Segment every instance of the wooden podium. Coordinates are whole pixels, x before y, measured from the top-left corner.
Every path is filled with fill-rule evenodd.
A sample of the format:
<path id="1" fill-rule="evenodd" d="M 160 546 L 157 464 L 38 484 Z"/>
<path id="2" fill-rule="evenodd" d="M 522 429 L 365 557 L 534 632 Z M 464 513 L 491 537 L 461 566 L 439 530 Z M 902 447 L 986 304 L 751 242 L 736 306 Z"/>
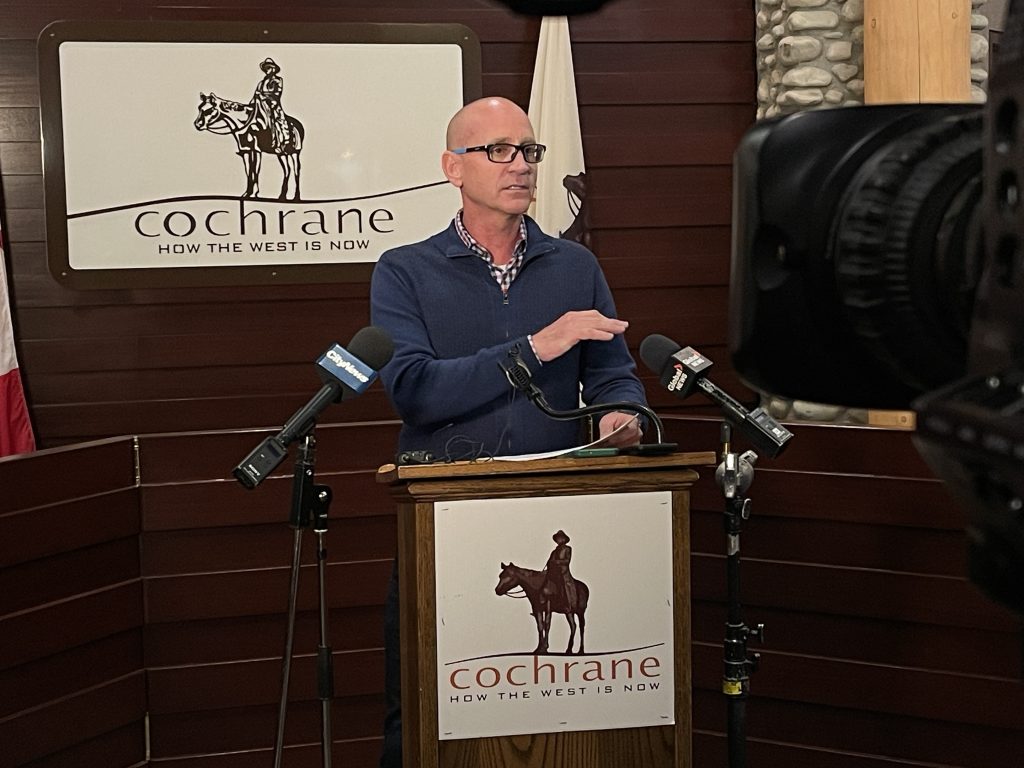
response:
<path id="1" fill-rule="evenodd" d="M 406 466 L 384 465 L 378 470 L 377 481 L 389 484 L 398 505 L 398 534 L 403 704 L 403 754 L 408 768 L 620 768 L 627 765 L 648 768 L 688 768 L 691 764 L 689 489 L 698 476 L 693 467 L 715 465 L 713 451 L 652 457 L 620 456 L 579 459 L 556 458 L 521 462 L 492 461 Z M 504 499 L 646 492 L 670 491 L 671 501 L 674 680 L 674 725 L 556 732 L 447 740 L 439 740 L 435 573 L 435 503 L 472 499 Z"/>

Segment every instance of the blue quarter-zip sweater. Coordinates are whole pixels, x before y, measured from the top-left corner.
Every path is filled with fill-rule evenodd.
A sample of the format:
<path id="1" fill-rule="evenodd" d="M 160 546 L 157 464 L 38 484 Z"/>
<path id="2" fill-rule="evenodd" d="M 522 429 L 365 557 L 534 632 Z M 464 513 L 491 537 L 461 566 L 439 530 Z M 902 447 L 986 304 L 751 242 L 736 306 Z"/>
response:
<path id="1" fill-rule="evenodd" d="M 383 254 L 374 270 L 371 287 L 371 322 L 391 334 L 395 344 L 394 357 L 381 372 L 381 380 L 403 422 L 398 450 L 429 450 L 442 457 L 450 452 L 449 442 L 459 438 L 482 443 L 485 456 L 533 453 L 572 447 L 580 441 L 579 423 L 553 420 L 511 387 L 499 364 L 516 345 L 551 408 L 565 411 L 578 406 L 580 383 L 585 404 L 627 401 L 647 404 L 624 338 L 581 342 L 559 358 L 540 364 L 527 339 L 568 311 L 596 309 L 608 317 L 616 317 L 613 299 L 595 256 L 578 243 L 548 236 L 527 216 L 527 248 L 520 271 L 505 296 L 483 261 L 463 244 L 453 225 L 426 241 L 393 249 Z"/>

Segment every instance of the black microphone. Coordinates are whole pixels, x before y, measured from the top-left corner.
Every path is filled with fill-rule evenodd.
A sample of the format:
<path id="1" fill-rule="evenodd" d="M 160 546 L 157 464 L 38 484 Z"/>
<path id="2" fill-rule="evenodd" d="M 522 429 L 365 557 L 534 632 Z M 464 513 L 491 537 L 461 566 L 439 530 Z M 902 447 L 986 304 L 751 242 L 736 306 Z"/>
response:
<path id="1" fill-rule="evenodd" d="M 662 386 L 675 393 L 683 400 L 695 391 L 698 380 L 704 377 L 713 363 L 691 347 L 682 348 L 679 344 L 661 334 L 652 334 L 643 340 L 639 349 L 641 357 L 645 364 L 659 375 Z"/>
<path id="2" fill-rule="evenodd" d="M 253 489 L 279 465 L 287 454 L 287 447 L 293 442 L 309 433 L 321 412 L 331 404 L 356 397 L 368 388 L 377 377 L 378 371 L 392 358 L 394 346 L 390 336 L 380 328 L 368 325 L 353 336 L 348 349 L 335 342 L 317 361 L 317 373 L 323 384 L 320 390 L 286 422 L 278 434 L 268 438 L 258 446 L 233 470 L 232 474 L 248 489 Z"/>
<path id="3" fill-rule="evenodd" d="M 644 339 L 640 346 L 640 356 L 645 365 L 658 376 L 662 385 L 683 399 L 698 390 L 721 407 L 728 421 L 745 433 L 757 449 L 765 452 L 773 458 L 779 455 L 793 434 L 780 425 L 761 406 L 750 413 L 737 401 L 709 380 L 705 375 L 713 363 L 691 347 L 684 348 L 673 340 L 659 334 L 652 334 Z"/>

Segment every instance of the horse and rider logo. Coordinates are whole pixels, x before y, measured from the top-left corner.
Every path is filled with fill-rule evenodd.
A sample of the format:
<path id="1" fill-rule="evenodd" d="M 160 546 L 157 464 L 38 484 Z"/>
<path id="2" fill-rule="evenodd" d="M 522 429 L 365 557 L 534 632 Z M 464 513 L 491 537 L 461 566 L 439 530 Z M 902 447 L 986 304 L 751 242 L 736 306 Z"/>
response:
<path id="1" fill-rule="evenodd" d="M 534 654 L 549 654 L 549 636 L 552 613 L 564 614 L 571 630 L 565 654 L 573 654 L 577 622 L 579 626 L 580 639 L 577 654 L 584 654 L 585 618 L 590 592 L 586 584 L 572 576 L 569 568 L 573 550 L 568 544 L 570 537 L 560 529 L 552 537 L 556 544 L 549 557 L 544 570 L 538 571 L 520 567 L 511 562 L 501 564 L 501 570 L 495 592 L 498 596 L 524 597 L 529 600 L 537 631 L 537 645 Z"/>
<path id="2" fill-rule="evenodd" d="M 236 140 L 237 152 L 242 160 L 246 183 L 242 198 L 258 198 L 262 155 L 266 153 L 276 155 L 282 168 L 282 184 L 277 200 L 300 200 L 300 156 L 306 131 L 300 121 L 285 113 L 282 105 L 283 81 L 278 64 L 268 57 L 259 65 L 265 76 L 257 85 L 250 101 L 243 103 L 221 98 L 213 93 L 208 94 L 201 93 L 197 116 L 194 122 L 195 129 L 222 135 L 230 134 Z"/>

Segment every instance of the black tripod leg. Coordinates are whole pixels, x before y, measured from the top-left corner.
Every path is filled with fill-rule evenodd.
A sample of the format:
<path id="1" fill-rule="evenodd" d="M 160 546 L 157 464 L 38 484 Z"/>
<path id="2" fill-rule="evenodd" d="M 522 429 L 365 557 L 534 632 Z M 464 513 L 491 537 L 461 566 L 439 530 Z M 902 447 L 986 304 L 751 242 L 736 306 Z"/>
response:
<path id="1" fill-rule="evenodd" d="M 274 768 L 281 768 L 291 664 L 294 638 L 294 631 L 301 556 L 302 528 L 297 526 L 294 530 L 293 543 L 293 552 L 285 645 L 282 663 L 281 690 L 279 705 L 274 755 Z"/>
<path id="2" fill-rule="evenodd" d="M 301 562 L 301 545 L 303 529 L 311 526 L 314 516 L 317 522 L 321 636 L 321 646 L 318 652 L 318 667 L 326 663 L 330 673 L 330 650 L 324 653 L 326 626 L 324 572 L 324 561 L 326 554 L 323 544 L 323 535 L 326 530 L 327 509 L 331 498 L 329 487 L 314 484 L 315 438 L 309 433 L 299 447 L 293 479 L 292 502 L 290 524 L 294 531 L 292 561 L 285 646 L 282 664 L 282 680 L 274 754 L 274 768 L 281 768 L 293 646 L 299 578 Z M 330 719 L 327 711 L 322 735 L 323 749 L 323 766 L 329 768 L 331 761 Z M 330 706 L 329 697 L 324 710 Z"/>
<path id="3" fill-rule="evenodd" d="M 330 491 L 326 487 L 318 486 L 321 491 L 317 498 L 322 504 L 322 508 L 318 506 L 315 517 L 314 530 L 317 536 L 317 549 L 319 596 L 319 641 L 317 657 L 317 684 L 318 694 L 321 704 L 321 725 L 322 765 L 326 768 L 331 768 L 332 760 L 332 743 L 331 708 L 334 696 L 334 682 L 332 649 L 328 642 L 327 623 L 326 579 L 326 567 L 327 553 L 325 541 L 327 526 L 327 506 L 330 500 Z"/>

